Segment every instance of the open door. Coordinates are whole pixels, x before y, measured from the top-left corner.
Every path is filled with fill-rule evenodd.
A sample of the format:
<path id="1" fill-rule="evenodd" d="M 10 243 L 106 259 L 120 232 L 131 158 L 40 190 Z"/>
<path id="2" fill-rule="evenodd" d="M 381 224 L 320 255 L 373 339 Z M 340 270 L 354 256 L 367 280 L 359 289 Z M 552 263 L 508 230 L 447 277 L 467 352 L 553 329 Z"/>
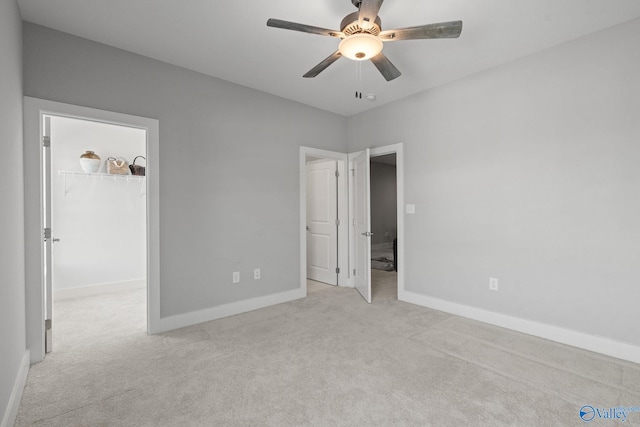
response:
<path id="1" fill-rule="evenodd" d="M 353 175 L 354 183 L 353 187 L 354 195 L 354 237 L 355 245 L 354 249 L 355 263 L 354 275 L 356 288 L 367 302 L 371 304 L 371 238 L 372 234 L 370 228 L 370 150 L 366 149 L 353 160 Z"/>
<path id="2" fill-rule="evenodd" d="M 332 285 L 337 285 L 338 271 L 338 214 L 337 193 L 338 189 L 337 178 L 337 160 L 307 163 L 307 278 Z"/>
<path id="3" fill-rule="evenodd" d="M 51 151 L 50 143 L 51 139 L 51 116 L 43 116 L 42 160 L 42 221 L 44 229 L 43 232 L 43 258 L 44 262 L 43 275 L 44 292 L 45 352 L 48 353 L 52 351 L 52 278 L 51 274 L 52 270 L 52 247 L 53 241 L 51 225 Z"/>

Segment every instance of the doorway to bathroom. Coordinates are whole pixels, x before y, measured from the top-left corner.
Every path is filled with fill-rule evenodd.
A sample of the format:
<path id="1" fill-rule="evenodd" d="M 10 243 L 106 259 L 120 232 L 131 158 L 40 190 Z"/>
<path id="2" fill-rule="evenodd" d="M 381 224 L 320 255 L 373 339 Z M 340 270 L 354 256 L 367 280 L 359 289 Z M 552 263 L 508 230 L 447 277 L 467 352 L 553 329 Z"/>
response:
<path id="1" fill-rule="evenodd" d="M 397 299 L 398 291 L 397 279 L 398 269 L 398 217 L 396 152 L 370 157 L 370 201 L 371 223 L 371 291 L 372 301 L 390 299 Z"/>

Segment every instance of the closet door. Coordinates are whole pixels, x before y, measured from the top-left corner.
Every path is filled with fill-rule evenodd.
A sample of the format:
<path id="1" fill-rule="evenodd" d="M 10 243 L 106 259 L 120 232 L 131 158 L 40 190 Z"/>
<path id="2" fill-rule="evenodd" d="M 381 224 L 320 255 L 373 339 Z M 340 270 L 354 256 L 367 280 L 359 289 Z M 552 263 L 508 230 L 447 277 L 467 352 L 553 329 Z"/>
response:
<path id="1" fill-rule="evenodd" d="M 338 247 L 338 240 L 337 235 L 338 227 L 337 220 L 338 216 L 337 199 L 337 162 L 333 160 L 311 163 L 307 165 L 307 278 L 333 285 L 337 285 Z"/>

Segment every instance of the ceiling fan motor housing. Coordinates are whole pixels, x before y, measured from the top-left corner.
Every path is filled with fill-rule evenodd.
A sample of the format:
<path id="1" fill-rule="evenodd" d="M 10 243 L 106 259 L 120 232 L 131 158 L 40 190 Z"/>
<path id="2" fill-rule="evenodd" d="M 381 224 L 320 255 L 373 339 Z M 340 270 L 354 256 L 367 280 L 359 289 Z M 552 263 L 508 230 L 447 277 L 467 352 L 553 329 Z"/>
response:
<path id="1" fill-rule="evenodd" d="M 358 24 L 359 12 L 355 12 L 346 16 L 342 21 L 340 25 L 340 30 L 347 36 L 360 33 L 367 33 L 376 36 L 378 36 L 381 30 L 381 20 L 378 16 L 373 23 L 369 23 L 369 28 L 363 28 Z"/>
<path id="2" fill-rule="evenodd" d="M 361 60 L 370 59 L 382 50 L 382 42 L 378 37 L 381 30 L 381 21 L 378 16 L 373 23 L 366 21 L 361 28 L 359 21 L 359 12 L 355 12 L 346 16 L 342 21 L 340 25 L 341 31 L 346 36 L 341 42 L 339 46 L 339 51 L 348 58 L 354 60 Z"/>

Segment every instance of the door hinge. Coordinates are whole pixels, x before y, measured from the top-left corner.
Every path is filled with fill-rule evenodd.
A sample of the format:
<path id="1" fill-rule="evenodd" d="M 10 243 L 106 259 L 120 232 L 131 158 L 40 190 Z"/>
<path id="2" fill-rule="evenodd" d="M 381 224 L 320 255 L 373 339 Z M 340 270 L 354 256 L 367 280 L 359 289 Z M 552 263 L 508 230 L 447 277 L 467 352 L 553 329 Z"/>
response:
<path id="1" fill-rule="evenodd" d="M 336 274 L 340 274 L 340 268 L 338 267 L 336 267 Z"/>
<path id="2" fill-rule="evenodd" d="M 336 219 L 336 226 L 340 226 L 340 219 Z"/>
<path id="3" fill-rule="evenodd" d="M 43 146 L 44 147 L 50 147 L 51 141 L 50 137 L 48 136 L 43 136 L 42 142 Z"/>
<path id="4" fill-rule="evenodd" d="M 51 228 L 47 228 L 49 227 L 45 228 L 44 229 L 43 231 L 44 239 L 48 239 L 51 238 Z"/>
<path id="5" fill-rule="evenodd" d="M 356 269 L 353 269 L 353 276 L 357 275 L 356 274 Z"/>
<path id="6" fill-rule="evenodd" d="M 52 351 L 52 320 L 50 319 L 45 319 L 45 353 L 51 353 Z"/>
<path id="7" fill-rule="evenodd" d="M 355 169 L 351 169 L 352 175 L 353 176 L 355 176 Z"/>
<path id="8" fill-rule="evenodd" d="M 335 176 L 338 177 L 339 177 L 339 172 L 337 169 L 335 172 Z"/>

